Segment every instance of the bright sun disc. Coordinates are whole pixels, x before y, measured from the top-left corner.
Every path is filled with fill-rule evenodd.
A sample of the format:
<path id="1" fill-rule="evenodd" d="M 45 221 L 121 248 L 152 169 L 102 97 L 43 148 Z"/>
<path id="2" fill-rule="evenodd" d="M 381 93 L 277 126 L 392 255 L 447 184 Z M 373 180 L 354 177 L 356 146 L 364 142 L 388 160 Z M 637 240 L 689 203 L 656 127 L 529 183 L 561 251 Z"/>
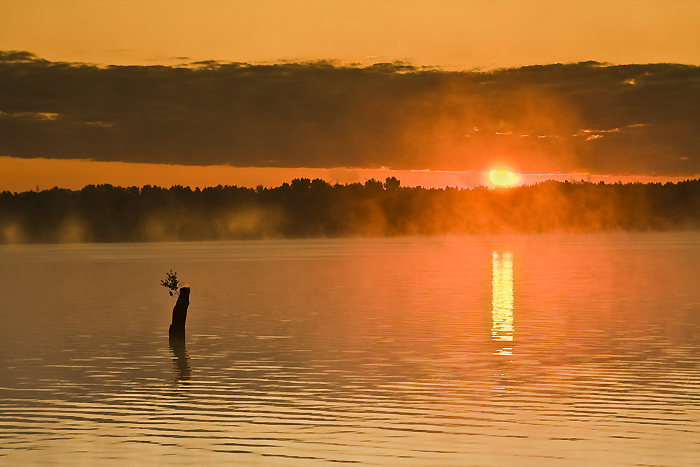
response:
<path id="1" fill-rule="evenodd" d="M 512 172 L 505 170 L 495 169 L 490 171 L 489 176 L 491 180 L 495 185 L 502 186 L 506 186 L 511 184 L 514 180 L 514 175 Z"/>

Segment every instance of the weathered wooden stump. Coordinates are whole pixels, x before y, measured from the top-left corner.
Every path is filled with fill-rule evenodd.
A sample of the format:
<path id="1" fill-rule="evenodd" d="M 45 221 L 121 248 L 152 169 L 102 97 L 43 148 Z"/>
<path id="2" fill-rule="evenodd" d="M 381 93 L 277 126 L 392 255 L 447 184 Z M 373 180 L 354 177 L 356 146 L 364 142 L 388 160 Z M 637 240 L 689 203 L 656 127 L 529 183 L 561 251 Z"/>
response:
<path id="1" fill-rule="evenodd" d="M 185 323 L 189 304 L 190 288 L 188 287 L 182 287 L 180 291 L 177 301 L 173 309 L 172 320 L 169 330 L 169 337 L 180 337 L 184 339 L 185 335 Z"/>

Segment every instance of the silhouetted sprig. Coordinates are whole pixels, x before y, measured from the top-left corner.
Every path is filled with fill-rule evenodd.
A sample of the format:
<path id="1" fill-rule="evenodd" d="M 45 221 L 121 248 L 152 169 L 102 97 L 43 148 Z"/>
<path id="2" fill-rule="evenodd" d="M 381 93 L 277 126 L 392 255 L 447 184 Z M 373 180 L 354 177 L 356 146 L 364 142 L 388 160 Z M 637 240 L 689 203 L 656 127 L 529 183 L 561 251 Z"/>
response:
<path id="1" fill-rule="evenodd" d="M 166 280 L 161 280 L 161 285 L 169 289 L 170 296 L 179 295 L 179 281 L 175 272 L 171 269 L 166 275 Z"/>

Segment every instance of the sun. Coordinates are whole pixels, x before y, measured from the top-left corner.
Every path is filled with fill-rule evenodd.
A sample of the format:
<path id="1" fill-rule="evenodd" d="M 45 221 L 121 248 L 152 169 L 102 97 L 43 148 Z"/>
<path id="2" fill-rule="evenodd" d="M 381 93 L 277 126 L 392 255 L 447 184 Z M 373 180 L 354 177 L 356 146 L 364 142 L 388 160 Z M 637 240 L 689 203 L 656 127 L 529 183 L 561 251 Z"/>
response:
<path id="1" fill-rule="evenodd" d="M 489 172 L 489 177 L 493 184 L 499 186 L 509 186 L 515 184 L 517 181 L 517 176 L 512 172 L 507 170 L 501 169 L 494 169 Z"/>

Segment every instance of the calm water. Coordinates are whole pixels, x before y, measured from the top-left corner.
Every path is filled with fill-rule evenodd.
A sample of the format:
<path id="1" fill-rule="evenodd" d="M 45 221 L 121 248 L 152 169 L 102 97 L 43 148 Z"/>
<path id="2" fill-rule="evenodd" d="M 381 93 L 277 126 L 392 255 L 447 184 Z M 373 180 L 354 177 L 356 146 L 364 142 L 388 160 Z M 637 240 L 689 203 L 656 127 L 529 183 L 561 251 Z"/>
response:
<path id="1" fill-rule="evenodd" d="M 290 241 L 173 244 L 21 246 L 0 246 L 0 464 L 5 465 L 264 465 L 477 466 L 700 465 L 700 234 L 648 234 L 608 236 Z M 174 301 L 158 283 L 170 268 L 192 289 L 185 345 L 170 344 L 167 333 Z"/>

